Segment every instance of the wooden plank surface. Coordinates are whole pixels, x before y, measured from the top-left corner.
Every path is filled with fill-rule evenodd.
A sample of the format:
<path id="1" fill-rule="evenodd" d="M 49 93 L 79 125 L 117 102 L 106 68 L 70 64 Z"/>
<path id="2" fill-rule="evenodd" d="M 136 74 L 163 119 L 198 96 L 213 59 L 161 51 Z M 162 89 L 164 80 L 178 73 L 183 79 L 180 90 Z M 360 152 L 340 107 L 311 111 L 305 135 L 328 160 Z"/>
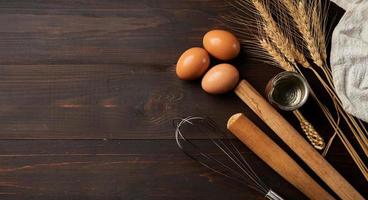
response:
<path id="1" fill-rule="evenodd" d="M 6 140 L 1 140 L 0 145 L 0 193 L 1 199 L 216 199 L 220 200 L 225 198 L 236 199 L 263 199 L 255 191 L 226 180 L 211 172 L 197 163 L 189 159 L 177 148 L 175 142 L 168 140 Z M 289 199 L 306 199 L 301 193 L 275 173 L 258 158 L 246 148 L 241 148 L 246 158 L 264 181 L 276 191 Z M 352 169 L 353 162 L 345 159 L 341 149 L 330 154 L 332 162 L 342 174 L 350 180 L 356 180 L 351 183 L 361 191 L 367 194 L 363 182 L 359 177 L 358 171 Z M 205 152 L 219 152 L 209 147 Z M 204 146 L 209 146 L 207 141 L 203 141 Z"/>
<path id="2" fill-rule="evenodd" d="M 174 71 L 176 61 L 181 52 L 190 47 L 200 45 L 203 34 L 211 28 L 225 27 L 218 20 L 220 16 L 230 11 L 228 5 L 220 0 L 182 0 L 178 1 L 158 0 L 108 0 L 104 1 L 90 0 L 57 0 L 53 1 L 41 0 L 33 1 L 16 0 L 0 2 L 0 199 L 199 199 L 263 199 L 256 192 L 227 182 L 196 164 L 179 151 L 173 139 L 173 128 L 171 123 L 174 118 L 192 115 L 210 116 L 224 129 L 228 117 L 237 112 L 244 112 L 281 145 L 286 148 L 275 135 L 233 94 L 210 96 L 201 91 L 198 82 L 190 83 L 177 80 Z M 366 183 L 341 145 L 337 143 L 327 158 L 354 186 L 367 196 Z M 253 84 L 261 92 L 268 79 L 277 73 L 278 69 L 252 61 L 242 51 L 242 56 L 234 62 L 239 68 L 243 77 Z M 267 183 L 289 199 L 304 199 L 303 195 L 273 172 L 246 148 L 245 154 Z M 317 126 L 324 136 L 330 135 L 330 130 L 322 123 L 324 119 L 313 119 Z M 312 116 L 316 111 L 308 101 L 306 116 Z M 295 125 L 295 119 L 287 113 L 282 113 Z M 204 139 L 203 135 L 193 133 L 193 138 Z"/>
<path id="3" fill-rule="evenodd" d="M 151 141 L 147 140 L 101 141 L 50 141 L 13 141 L 1 142 L 0 194 L 2 199 L 132 199 L 222 199 L 226 198 L 237 199 L 262 199 L 256 192 L 246 187 L 240 187 L 220 178 L 186 157 L 176 146 L 176 144 L 169 140 Z M 250 153 L 246 151 L 247 158 L 264 177 L 265 181 L 276 181 L 275 189 L 279 189 L 283 194 L 296 197 L 303 198 L 301 194 L 264 165 L 260 160 Z M 23 152 L 25 147 L 29 149 L 28 153 Z M 47 147 L 52 145 L 52 149 Z"/>
<path id="4" fill-rule="evenodd" d="M 0 24 L 4 25 L 0 32 L 0 138 L 57 138 L 61 139 L 80 138 L 172 138 L 170 119 L 177 117 L 201 113 L 215 117 L 222 125 L 231 114 L 245 108 L 234 95 L 219 97 L 213 97 L 202 92 L 198 84 L 189 84 L 178 80 L 175 76 L 174 69 L 177 58 L 185 48 L 201 45 L 201 38 L 205 32 L 211 28 L 219 25 L 217 21 L 218 16 L 225 12 L 226 4 L 220 1 L 182 1 L 176 2 L 168 1 L 106 1 L 102 3 L 98 1 L 57 1 L 15 2 L 0 2 Z M 260 78 L 259 70 L 253 68 L 256 72 L 252 75 L 262 88 L 266 79 Z M 270 72 L 276 72 L 276 69 L 269 68 Z M 270 78 L 274 73 L 269 73 Z"/>

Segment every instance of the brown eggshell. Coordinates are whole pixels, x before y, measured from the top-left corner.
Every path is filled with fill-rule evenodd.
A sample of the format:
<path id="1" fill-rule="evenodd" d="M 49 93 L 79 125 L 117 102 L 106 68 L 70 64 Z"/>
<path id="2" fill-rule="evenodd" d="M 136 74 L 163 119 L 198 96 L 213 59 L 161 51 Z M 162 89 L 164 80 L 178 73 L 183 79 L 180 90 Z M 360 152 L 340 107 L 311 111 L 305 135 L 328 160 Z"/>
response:
<path id="1" fill-rule="evenodd" d="M 176 73 L 179 78 L 183 80 L 194 80 L 200 78 L 207 70 L 209 66 L 210 62 L 210 60 L 209 55 L 205 49 L 197 47 L 195 47 L 187 50 L 181 55 L 177 63 L 176 68 Z"/>
<path id="2" fill-rule="evenodd" d="M 201 83 L 203 90 L 204 90 L 208 93 L 213 94 L 219 94 L 226 93 L 233 90 L 237 84 L 239 80 L 239 73 L 237 69 L 232 65 L 228 64 L 220 64 L 213 67 L 207 72 L 203 78 Z"/>
<path id="3" fill-rule="evenodd" d="M 239 54 L 240 50 L 240 44 L 237 38 L 231 33 L 227 31 L 221 30 L 213 30 L 206 33 L 203 39 L 203 45 L 206 50 L 213 56 L 218 59 L 226 61 L 234 58 Z"/>

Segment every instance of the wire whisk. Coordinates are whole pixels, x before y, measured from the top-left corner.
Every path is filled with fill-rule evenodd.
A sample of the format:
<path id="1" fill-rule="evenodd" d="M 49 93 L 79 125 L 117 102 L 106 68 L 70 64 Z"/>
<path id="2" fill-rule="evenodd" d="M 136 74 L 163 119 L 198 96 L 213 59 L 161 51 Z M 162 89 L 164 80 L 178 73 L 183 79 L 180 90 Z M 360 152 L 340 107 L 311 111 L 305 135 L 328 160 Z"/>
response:
<path id="1" fill-rule="evenodd" d="M 255 172 L 246 160 L 239 149 L 239 144 L 235 143 L 234 139 L 230 138 L 227 134 L 219 129 L 214 121 L 205 117 L 196 117 L 191 116 L 183 119 L 174 120 L 172 124 L 176 127 L 175 134 L 176 141 L 178 146 L 186 155 L 212 171 L 223 176 L 233 181 L 244 185 L 255 190 L 264 195 L 266 199 L 275 200 L 284 200 L 280 196 L 264 183 L 258 175 Z M 195 135 L 200 134 L 206 137 L 206 140 L 202 140 L 188 139 L 188 135 L 191 134 Z M 204 149 L 214 149 L 209 147 L 214 147 L 217 152 L 208 153 L 204 152 Z"/>

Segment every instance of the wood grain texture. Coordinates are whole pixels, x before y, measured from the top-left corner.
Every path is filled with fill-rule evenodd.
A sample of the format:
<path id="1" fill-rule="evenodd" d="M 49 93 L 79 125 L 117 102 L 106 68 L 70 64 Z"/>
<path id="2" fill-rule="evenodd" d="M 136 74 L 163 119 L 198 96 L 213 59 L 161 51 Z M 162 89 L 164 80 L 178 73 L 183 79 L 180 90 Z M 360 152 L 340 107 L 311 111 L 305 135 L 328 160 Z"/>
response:
<path id="1" fill-rule="evenodd" d="M 344 178 L 320 155 L 316 149 L 307 142 L 289 122 L 285 120 L 267 100 L 258 93 L 250 83 L 242 79 L 234 91 L 272 130 L 308 165 L 341 199 L 352 200 L 365 200 Z M 239 118 L 239 123 L 243 125 L 247 123 L 244 122 L 251 122 L 244 116 Z M 239 130 L 240 125 L 238 126 L 234 123 L 235 130 Z"/>
<path id="2" fill-rule="evenodd" d="M 184 155 L 171 140 L 102 140 L 98 141 L 72 140 L 44 140 L 40 141 L 30 140 L 13 140 L 9 141 L 0 141 L 0 199 L 7 199 L 147 199 L 212 199 L 219 200 L 227 198 L 234 199 L 263 199 L 256 192 L 246 187 L 237 185 L 220 178 Z M 301 199 L 305 199 L 301 194 L 266 166 L 254 155 L 247 150 L 245 155 L 266 182 L 276 181 L 274 188 L 284 195 Z M 29 149 L 27 153 L 23 151 Z M 208 148 L 208 152 L 213 151 Z"/>
<path id="3" fill-rule="evenodd" d="M 183 155 L 176 147 L 173 137 L 172 118 L 192 115 L 210 116 L 224 129 L 228 118 L 235 113 L 244 112 L 277 142 L 286 148 L 235 95 L 211 96 L 202 92 L 198 83 L 182 82 L 175 77 L 174 69 L 177 58 L 187 48 L 200 45 L 203 34 L 210 29 L 224 27 L 217 18 L 230 10 L 223 0 L 182 0 L 178 1 L 158 0 L 74 0 L 0 1 L 0 199 L 179 199 L 263 199 L 258 194 L 246 188 L 237 188 L 233 184 L 224 182 Z M 239 67 L 243 77 L 250 81 L 259 91 L 263 90 L 267 80 L 277 73 L 277 69 L 248 59 L 245 51 L 234 63 Z M 366 186 L 345 151 L 337 144 L 328 156 L 329 161 L 358 189 L 364 193 Z M 304 199 L 303 195 L 273 172 L 245 148 L 245 154 L 273 188 L 291 199 Z M 330 136 L 329 128 L 317 123 L 315 127 Z M 309 120 L 315 111 L 307 108 L 306 116 Z M 292 116 L 283 113 L 294 124 L 298 124 Z M 311 123 L 322 121 L 315 118 Z M 309 101 L 307 106 L 314 107 Z M 198 139 L 205 137 L 197 134 Z"/>
<path id="4" fill-rule="evenodd" d="M 177 2 L 157 1 L 103 1 L 52 1 L 14 1 L 0 3 L 0 23 L 3 27 L 0 31 L 0 107 L 1 115 L 0 138 L 57 138 L 61 139 L 80 138 L 146 138 L 163 139 L 172 138 L 170 121 L 174 118 L 199 113 L 214 116 L 221 122 L 238 110 L 240 101 L 234 101 L 234 95 L 217 98 L 204 94 L 198 85 L 181 82 L 175 76 L 174 71 L 176 60 L 182 51 L 189 47 L 200 45 L 202 36 L 207 30 L 216 25 L 216 17 L 224 11 L 227 5 L 220 1 L 181 1 Z M 207 102 L 202 105 L 195 102 Z M 217 110 L 209 109 L 216 106 Z M 188 20 L 191 18 L 200 20 Z"/>
<path id="5" fill-rule="evenodd" d="M 227 127 L 231 132 L 269 166 L 276 172 L 286 180 L 293 185 L 310 199 L 319 200 L 331 200 L 336 199 L 324 189 L 303 170 L 294 160 L 260 129 L 242 113 L 239 113 L 234 115 L 228 120 Z"/>

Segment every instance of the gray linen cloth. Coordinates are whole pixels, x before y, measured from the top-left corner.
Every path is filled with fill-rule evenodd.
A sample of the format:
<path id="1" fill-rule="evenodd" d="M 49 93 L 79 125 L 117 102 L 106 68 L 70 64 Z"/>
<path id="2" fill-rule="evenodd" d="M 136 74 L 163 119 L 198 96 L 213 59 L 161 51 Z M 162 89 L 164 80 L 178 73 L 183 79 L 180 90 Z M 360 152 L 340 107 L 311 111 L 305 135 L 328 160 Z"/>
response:
<path id="1" fill-rule="evenodd" d="M 368 122 L 368 0 L 331 0 L 341 7 L 346 10 L 346 12 L 334 30 L 332 38 L 331 57 L 330 59 L 335 88 L 338 95 L 341 100 L 345 110 L 355 116 L 367 122 Z"/>

